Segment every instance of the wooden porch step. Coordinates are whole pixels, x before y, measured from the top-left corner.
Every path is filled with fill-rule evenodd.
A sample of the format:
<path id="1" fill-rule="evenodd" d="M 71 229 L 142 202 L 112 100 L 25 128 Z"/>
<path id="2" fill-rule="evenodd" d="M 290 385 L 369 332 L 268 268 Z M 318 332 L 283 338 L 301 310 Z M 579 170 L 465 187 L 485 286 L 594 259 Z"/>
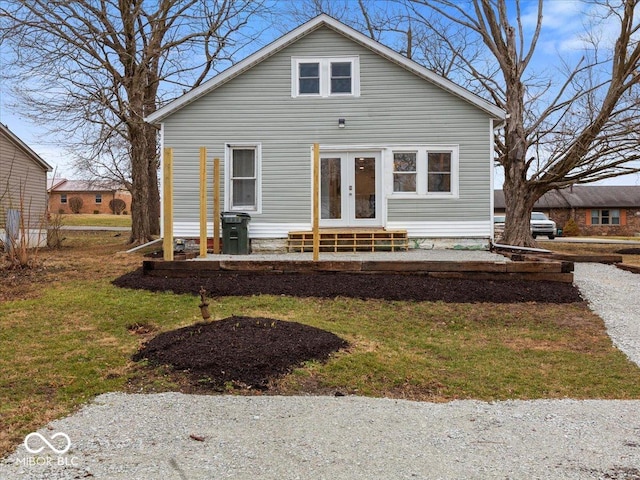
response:
<path id="1" fill-rule="evenodd" d="M 324 252 L 367 251 L 393 251 L 408 250 L 409 246 L 407 232 L 406 230 L 362 229 L 320 229 L 319 233 L 320 251 Z M 293 231 L 288 233 L 287 248 L 288 252 L 299 252 L 312 251 L 314 235 L 312 231 Z"/>

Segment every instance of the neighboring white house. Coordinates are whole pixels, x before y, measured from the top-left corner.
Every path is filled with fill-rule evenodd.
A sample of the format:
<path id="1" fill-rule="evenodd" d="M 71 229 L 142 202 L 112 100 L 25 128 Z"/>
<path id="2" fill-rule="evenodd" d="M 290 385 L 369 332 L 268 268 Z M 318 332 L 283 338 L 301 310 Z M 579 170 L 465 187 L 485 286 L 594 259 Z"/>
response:
<path id="1" fill-rule="evenodd" d="M 494 129 L 506 119 L 502 110 L 327 15 L 320 15 L 150 115 L 146 120 L 161 127 L 163 147 L 173 148 L 173 229 L 176 237 L 197 237 L 199 232 L 199 147 L 207 147 L 208 158 L 219 157 L 223 163 L 222 193 L 224 210 L 250 213 L 249 235 L 254 245 L 264 240 L 284 239 L 290 231 L 310 230 L 312 223 L 312 144 L 320 144 L 321 174 L 320 185 L 321 227 L 406 229 L 413 239 L 428 239 L 446 245 L 487 245 L 492 235 Z M 213 176 L 209 167 L 207 182 L 210 186 Z"/>
<path id="2" fill-rule="evenodd" d="M 53 168 L 4 125 L 0 123 L 0 240 L 5 242 L 7 222 L 17 228 L 16 232 L 20 238 L 24 234 L 28 235 L 27 242 L 28 246 L 46 245 L 47 234 L 46 223 L 47 201 L 47 173 Z M 20 239 L 12 236 L 14 242 Z"/>

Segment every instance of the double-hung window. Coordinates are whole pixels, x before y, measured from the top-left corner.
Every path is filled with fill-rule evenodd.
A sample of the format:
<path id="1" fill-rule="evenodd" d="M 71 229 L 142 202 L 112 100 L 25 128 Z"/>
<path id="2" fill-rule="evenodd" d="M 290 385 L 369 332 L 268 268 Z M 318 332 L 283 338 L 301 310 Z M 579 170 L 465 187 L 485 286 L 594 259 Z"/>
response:
<path id="1" fill-rule="evenodd" d="M 393 163 L 394 169 L 393 178 L 394 192 L 416 192 L 417 162 L 417 152 L 393 152 Z"/>
<path id="2" fill-rule="evenodd" d="M 428 152 L 428 179 L 427 186 L 428 192 L 439 193 L 445 192 L 447 193 L 451 192 L 451 169 L 452 165 L 451 156 L 451 152 Z"/>
<path id="3" fill-rule="evenodd" d="M 591 225 L 620 225 L 620 210 L 616 209 L 595 209 L 591 211 Z"/>
<path id="4" fill-rule="evenodd" d="M 61 194 L 60 197 L 60 203 L 63 204 L 67 204 L 67 194 Z"/>
<path id="5" fill-rule="evenodd" d="M 298 64 L 298 83 L 299 89 L 298 91 L 299 95 L 320 95 L 320 66 L 319 62 L 306 62 Z"/>
<path id="6" fill-rule="evenodd" d="M 291 71 L 292 83 L 292 97 L 320 97 L 343 96 L 360 96 L 359 60 L 358 56 L 349 56 L 347 57 L 292 57 Z"/>
<path id="7" fill-rule="evenodd" d="M 102 194 L 98 193 L 99 194 L 95 194 L 95 203 L 97 204 L 101 204 L 102 202 Z"/>
<path id="8" fill-rule="evenodd" d="M 345 62 L 330 62 L 330 95 L 341 94 L 352 94 L 353 89 L 352 64 L 349 60 Z"/>
<path id="9" fill-rule="evenodd" d="M 226 192 L 225 199 L 229 210 L 259 212 L 260 208 L 260 159 L 261 151 L 259 143 L 251 145 L 227 145 L 226 156 L 226 161 L 227 173 Z"/>
<path id="10" fill-rule="evenodd" d="M 458 145 L 434 145 L 412 146 L 405 146 L 391 147 L 392 157 L 393 195 L 397 197 L 405 196 L 458 197 Z"/>

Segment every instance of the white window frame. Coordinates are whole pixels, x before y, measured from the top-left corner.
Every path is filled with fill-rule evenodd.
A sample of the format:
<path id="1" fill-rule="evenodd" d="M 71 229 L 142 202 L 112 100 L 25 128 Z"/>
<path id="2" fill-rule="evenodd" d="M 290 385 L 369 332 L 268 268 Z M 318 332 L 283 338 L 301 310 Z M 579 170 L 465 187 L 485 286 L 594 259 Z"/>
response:
<path id="1" fill-rule="evenodd" d="M 388 153 L 389 170 L 390 178 L 390 198 L 428 198 L 432 199 L 439 198 L 459 198 L 459 145 L 433 145 L 408 145 L 388 146 Z M 401 152 L 417 152 L 416 179 L 416 192 L 397 192 L 393 190 L 393 154 Z M 451 153 L 451 188 L 449 192 L 432 192 L 428 191 L 428 153 Z"/>
<path id="2" fill-rule="evenodd" d="M 262 213 L 262 181 L 261 177 L 262 153 L 262 148 L 261 143 L 257 142 L 225 143 L 225 161 L 224 165 L 225 193 L 224 199 L 226 211 L 244 212 L 258 214 Z M 253 208 L 245 206 L 233 206 L 232 157 L 233 151 L 237 149 L 253 149 L 255 152 L 255 172 L 256 190 L 255 195 L 256 201 Z"/>
<path id="3" fill-rule="evenodd" d="M 101 193 L 97 193 L 96 195 L 95 193 L 95 204 L 100 205 L 98 204 L 102 204 L 102 195 Z"/>
<path id="4" fill-rule="evenodd" d="M 316 98 L 339 97 L 360 97 L 360 79 L 359 56 L 336 56 L 334 57 L 291 57 L 291 96 L 294 98 Z M 351 63 L 351 93 L 331 93 L 331 63 Z M 299 65 L 306 63 L 319 63 L 319 93 L 307 94 L 299 92 Z"/>

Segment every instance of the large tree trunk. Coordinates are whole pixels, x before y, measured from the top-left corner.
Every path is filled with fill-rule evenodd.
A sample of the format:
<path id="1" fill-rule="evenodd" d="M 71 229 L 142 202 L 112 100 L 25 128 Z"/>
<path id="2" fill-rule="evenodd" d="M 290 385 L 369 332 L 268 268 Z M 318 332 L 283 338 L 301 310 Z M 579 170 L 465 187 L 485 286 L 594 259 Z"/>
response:
<path id="1" fill-rule="evenodd" d="M 144 244 L 152 239 L 151 232 L 149 208 L 150 191 L 149 184 L 148 152 L 145 146 L 145 127 L 141 124 L 129 126 L 129 135 L 131 143 L 132 196 L 132 227 L 130 243 L 135 244 Z"/>
<path id="2" fill-rule="evenodd" d="M 156 236 L 160 235 L 160 200 L 158 180 L 158 163 L 157 140 L 157 132 L 154 126 L 145 124 L 146 146 L 148 185 L 148 209 L 149 235 Z"/>
<path id="3" fill-rule="evenodd" d="M 512 27 L 506 29 L 507 35 L 504 47 L 503 70 L 506 86 L 506 109 L 509 113 L 505 128 L 505 150 L 500 161 L 504 167 L 505 178 L 503 189 L 505 196 L 505 229 L 502 241 L 507 244 L 521 246 L 536 246 L 530 230 L 530 214 L 534 204 L 537 199 L 531 190 L 527 177 L 528 164 L 526 159 L 528 147 L 524 124 L 524 107 L 525 87 L 521 80 L 521 66 L 517 55 L 515 32 Z"/>
<path id="4" fill-rule="evenodd" d="M 534 247 L 536 243 L 532 236 L 530 228 L 530 216 L 534 204 L 537 199 L 530 190 L 526 181 L 520 177 L 520 180 L 510 181 L 505 180 L 503 187 L 505 202 L 505 228 L 501 242 L 510 245 Z"/>

